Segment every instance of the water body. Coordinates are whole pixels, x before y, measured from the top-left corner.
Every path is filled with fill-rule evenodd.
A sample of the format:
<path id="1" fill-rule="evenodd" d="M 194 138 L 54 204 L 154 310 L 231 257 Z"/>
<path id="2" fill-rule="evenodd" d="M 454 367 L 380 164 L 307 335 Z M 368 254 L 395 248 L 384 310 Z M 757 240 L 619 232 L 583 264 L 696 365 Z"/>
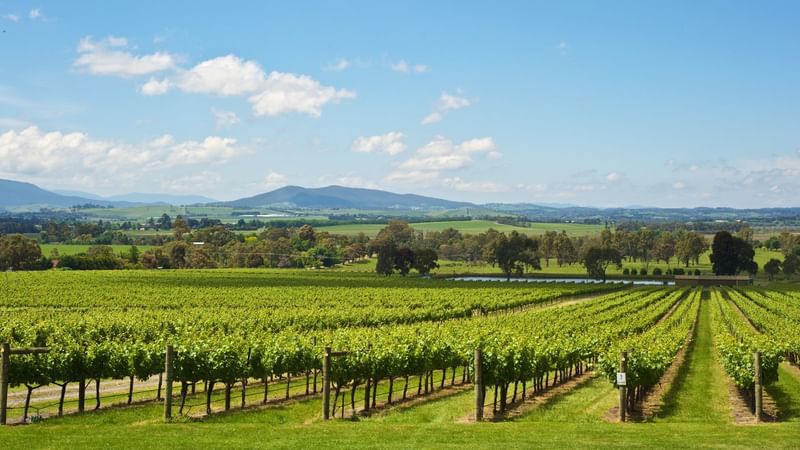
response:
<path id="1" fill-rule="evenodd" d="M 602 279 L 584 278 L 512 278 L 508 280 L 504 277 L 472 276 L 465 276 L 461 277 L 456 277 L 448 278 L 448 280 L 457 281 L 490 282 L 501 282 L 544 283 L 561 283 L 584 284 L 601 284 L 605 283 Z M 628 284 L 644 286 L 674 286 L 676 282 L 669 280 L 615 279 L 606 279 L 605 284 Z"/>

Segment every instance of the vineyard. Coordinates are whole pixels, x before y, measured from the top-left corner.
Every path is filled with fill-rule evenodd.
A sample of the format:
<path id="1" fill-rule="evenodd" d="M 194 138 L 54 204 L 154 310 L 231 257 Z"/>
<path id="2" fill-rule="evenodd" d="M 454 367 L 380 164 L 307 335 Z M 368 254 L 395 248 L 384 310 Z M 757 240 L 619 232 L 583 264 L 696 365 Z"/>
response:
<path id="1" fill-rule="evenodd" d="M 674 426 L 670 403 L 682 404 L 690 396 L 682 386 L 707 333 L 713 362 L 726 376 L 713 382 L 729 387 L 730 425 L 761 420 L 777 423 L 752 427 L 754 436 L 766 425 L 776 434 L 797 432 L 800 421 L 800 372 L 796 366 L 800 349 L 800 291 L 758 288 L 709 290 L 609 285 L 501 284 L 463 283 L 421 278 L 390 278 L 358 273 L 222 270 L 214 271 L 169 271 L 4 273 L 0 290 L 0 342 L 9 343 L 7 423 L 28 425 L 0 429 L 0 441 L 96 421 L 93 417 L 125 422 L 132 415 L 162 433 L 188 432 L 196 421 L 235 426 L 255 419 L 297 425 L 312 424 L 311 435 L 337 425 L 378 432 L 398 420 L 405 427 L 426 427 L 431 413 L 444 429 L 481 434 L 496 426 L 506 430 L 523 429 L 540 414 L 595 393 L 594 404 L 568 407 L 587 413 L 589 428 L 627 433 L 619 418 L 645 423 L 633 425 L 657 434 Z M 663 400 L 667 406 L 652 409 L 655 400 Z M 560 427 L 572 426 L 569 413 Z"/>

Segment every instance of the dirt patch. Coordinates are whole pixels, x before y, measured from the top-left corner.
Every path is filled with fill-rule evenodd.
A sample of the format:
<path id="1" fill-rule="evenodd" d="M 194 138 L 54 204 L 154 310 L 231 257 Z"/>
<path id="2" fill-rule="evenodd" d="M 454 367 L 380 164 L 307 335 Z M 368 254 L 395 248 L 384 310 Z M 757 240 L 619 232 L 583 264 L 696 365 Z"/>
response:
<path id="1" fill-rule="evenodd" d="M 747 394 L 735 386 L 735 384 L 727 377 L 727 382 L 729 395 L 732 411 L 732 417 L 735 424 L 740 425 L 751 425 L 757 423 L 755 416 L 752 412 L 747 398 Z M 763 402 L 762 422 L 778 422 L 778 408 L 773 398 L 764 389 L 763 394 Z"/>

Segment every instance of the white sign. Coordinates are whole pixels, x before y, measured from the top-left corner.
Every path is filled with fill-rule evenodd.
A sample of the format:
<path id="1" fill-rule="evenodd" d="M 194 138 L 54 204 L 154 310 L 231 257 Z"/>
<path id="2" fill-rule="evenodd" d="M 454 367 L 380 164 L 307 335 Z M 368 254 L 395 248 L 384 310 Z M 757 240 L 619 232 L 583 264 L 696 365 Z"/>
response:
<path id="1" fill-rule="evenodd" d="M 620 372 L 616 374 L 616 382 L 617 386 L 625 386 L 627 385 L 626 380 L 626 373 L 622 372 Z"/>

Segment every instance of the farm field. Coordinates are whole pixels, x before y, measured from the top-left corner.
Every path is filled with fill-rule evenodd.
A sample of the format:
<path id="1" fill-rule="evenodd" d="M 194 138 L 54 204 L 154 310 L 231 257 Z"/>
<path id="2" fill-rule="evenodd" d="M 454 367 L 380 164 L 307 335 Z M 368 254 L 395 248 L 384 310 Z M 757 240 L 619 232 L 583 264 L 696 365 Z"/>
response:
<path id="1" fill-rule="evenodd" d="M 548 447 L 568 445 L 595 447 L 743 447 L 786 448 L 795 445 L 800 426 L 800 371 L 785 358 L 800 351 L 800 344 L 792 330 L 800 324 L 800 292 L 788 289 L 701 290 L 591 286 L 549 286 L 464 284 L 433 279 L 386 277 L 355 273 L 270 270 L 222 270 L 212 271 L 33 272 L 8 274 L 0 282 L 0 337 L 14 346 L 49 345 L 49 357 L 20 357 L 11 376 L 35 385 L 40 373 L 69 385 L 63 406 L 66 417 L 57 417 L 60 387 L 53 384 L 34 390 L 28 413 L 45 421 L 23 426 L 0 427 L 0 441 L 10 448 L 78 446 L 181 448 L 214 447 L 352 447 L 354 438 L 364 448 Z M 671 364 L 678 360 L 656 412 L 627 425 L 614 422 L 618 391 L 609 380 L 622 348 L 632 351 L 628 369 L 630 387 L 656 385 Z M 733 385 L 752 386 L 747 370 L 750 353 L 730 352 L 726 341 L 733 332 L 749 348 L 763 350 L 768 410 L 778 422 L 755 425 L 731 391 Z M 162 350 L 168 342 L 176 346 L 173 423 L 163 423 L 163 404 L 152 399 L 161 393 Z M 350 352 L 332 363 L 333 421 L 322 421 L 321 358 L 325 345 Z M 486 391 L 483 423 L 474 423 L 475 381 L 472 352 L 482 346 L 482 378 Z M 12 386 L 10 421 L 22 420 L 26 388 Z M 87 380 L 86 413 L 77 414 L 77 378 Z M 100 379 L 100 410 L 91 412 L 95 405 L 95 379 Z M 207 397 L 203 380 L 214 383 L 215 390 Z M 184 415 L 177 413 L 182 393 L 186 396 Z M 374 405 L 364 406 L 370 384 Z M 262 405 L 266 379 L 269 401 Z M 128 376 L 136 374 L 131 394 Z M 79 343 L 83 352 L 70 353 Z"/>
<path id="2" fill-rule="evenodd" d="M 87 252 L 91 245 L 75 244 L 39 244 L 43 255 L 48 256 L 52 253 L 53 249 L 57 249 L 59 254 L 63 256 L 68 255 L 72 255 Z M 131 245 L 110 245 L 113 249 L 115 253 L 119 254 L 123 252 L 129 252 Z M 142 252 L 149 250 L 153 246 L 141 245 L 136 247 Z"/>
<path id="3" fill-rule="evenodd" d="M 580 236 L 596 234 L 603 230 L 603 225 L 592 225 L 565 223 L 534 223 L 529 227 L 522 227 L 500 224 L 496 222 L 487 220 L 473 220 L 467 221 L 419 222 L 410 224 L 414 230 L 423 232 L 440 231 L 449 228 L 453 228 L 465 234 L 475 234 L 484 232 L 491 228 L 501 232 L 507 232 L 516 231 L 530 235 L 540 235 L 547 231 L 564 231 L 573 236 Z M 334 234 L 355 235 L 364 232 L 367 236 L 374 237 L 386 224 L 349 224 L 317 227 L 321 231 L 327 231 Z"/>

